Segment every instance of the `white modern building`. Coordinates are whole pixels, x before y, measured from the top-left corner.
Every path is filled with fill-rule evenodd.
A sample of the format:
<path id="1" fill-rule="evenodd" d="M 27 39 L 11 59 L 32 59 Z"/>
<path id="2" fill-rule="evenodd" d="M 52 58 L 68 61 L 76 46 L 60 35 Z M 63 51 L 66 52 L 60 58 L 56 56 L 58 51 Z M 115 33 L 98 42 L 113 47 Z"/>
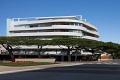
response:
<path id="1" fill-rule="evenodd" d="M 99 34 L 96 27 L 93 25 L 87 22 L 86 19 L 82 19 L 82 16 L 56 16 L 52 17 L 38 17 L 22 18 L 11 18 L 13 19 L 8 18 L 7 21 L 7 36 L 22 37 L 41 38 L 39 39 L 50 39 L 59 37 L 64 38 L 85 38 L 95 40 L 99 40 Z"/>
<path id="2" fill-rule="evenodd" d="M 99 34 L 96 27 L 93 25 L 87 22 L 86 19 L 82 19 L 82 16 L 56 16 L 52 17 L 38 17 L 22 18 L 11 18 L 13 19 L 8 18 L 7 21 L 7 36 L 16 37 L 23 37 L 38 38 L 44 40 L 51 40 L 53 38 L 83 38 L 95 40 L 99 40 Z M 62 52 L 61 49 L 65 49 L 66 48 L 65 46 L 61 46 L 61 48 L 58 46 L 45 46 L 42 48 L 46 49 L 50 49 L 47 51 L 45 50 L 44 53 L 53 54 L 58 54 Z M 18 46 L 22 49 L 37 49 L 37 46 Z M 55 49 L 57 49 L 57 53 L 56 51 Z M 89 53 L 84 53 L 87 54 Z"/>

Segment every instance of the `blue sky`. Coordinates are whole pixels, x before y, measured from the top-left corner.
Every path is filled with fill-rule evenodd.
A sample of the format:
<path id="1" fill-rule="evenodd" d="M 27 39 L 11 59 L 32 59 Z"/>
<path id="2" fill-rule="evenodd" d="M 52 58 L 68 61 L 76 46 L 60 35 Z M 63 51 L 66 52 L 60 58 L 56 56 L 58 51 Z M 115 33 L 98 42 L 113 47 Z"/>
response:
<path id="1" fill-rule="evenodd" d="M 9 18 L 14 18 L 35 17 L 58 16 L 62 16 L 79 15 L 83 15 L 83 18 L 87 19 L 87 21 L 96 26 L 97 26 L 100 36 L 100 40 L 107 42 L 110 41 L 117 43 L 120 43 L 120 7 L 120 0 L 0 0 L 0 36 L 5 36 L 6 34 L 6 19 Z"/>

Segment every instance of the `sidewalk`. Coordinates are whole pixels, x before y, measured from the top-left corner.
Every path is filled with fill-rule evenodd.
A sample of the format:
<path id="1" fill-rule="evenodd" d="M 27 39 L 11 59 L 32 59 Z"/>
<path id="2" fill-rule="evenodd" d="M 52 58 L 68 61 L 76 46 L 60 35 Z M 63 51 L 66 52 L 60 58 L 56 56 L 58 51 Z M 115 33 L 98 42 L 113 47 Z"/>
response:
<path id="1" fill-rule="evenodd" d="M 59 67 L 66 66 L 77 65 L 74 63 L 69 63 L 65 62 L 67 63 L 54 64 L 48 65 L 42 65 L 32 66 L 18 67 L 2 66 L 0 66 L 0 74 L 12 73 L 17 72 L 28 71 L 32 70 L 43 69 L 53 67 Z"/>
<path id="2" fill-rule="evenodd" d="M 0 66 L 0 74 L 11 73 L 25 71 L 32 70 L 43 69 L 51 67 L 54 67 L 61 66 L 61 64 L 54 64 L 50 65 L 42 65 L 32 66 L 18 67 L 14 67 L 4 66 Z"/>

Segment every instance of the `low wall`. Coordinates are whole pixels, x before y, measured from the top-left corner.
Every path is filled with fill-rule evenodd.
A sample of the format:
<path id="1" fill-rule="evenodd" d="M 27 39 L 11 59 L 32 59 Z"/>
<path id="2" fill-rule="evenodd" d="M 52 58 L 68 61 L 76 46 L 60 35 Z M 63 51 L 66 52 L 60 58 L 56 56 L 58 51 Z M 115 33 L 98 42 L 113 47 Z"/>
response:
<path id="1" fill-rule="evenodd" d="M 101 56 L 101 59 L 98 60 L 113 60 L 112 56 Z"/>
<path id="2" fill-rule="evenodd" d="M 40 62 L 50 62 L 54 63 L 55 62 L 55 58 L 16 58 L 15 61 L 27 61 Z"/>

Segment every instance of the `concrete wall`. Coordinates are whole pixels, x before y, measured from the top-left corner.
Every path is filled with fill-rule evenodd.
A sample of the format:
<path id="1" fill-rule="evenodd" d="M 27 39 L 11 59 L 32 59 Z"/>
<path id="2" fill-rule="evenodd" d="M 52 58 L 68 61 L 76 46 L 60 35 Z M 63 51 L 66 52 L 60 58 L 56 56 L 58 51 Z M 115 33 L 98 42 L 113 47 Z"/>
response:
<path id="1" fill-rule="evenodd" d="M 16 58 L 15 61 L 27 61 L 40 62 L 50 62 L 54 63 L 55 62 L 55 58 Z"/>

